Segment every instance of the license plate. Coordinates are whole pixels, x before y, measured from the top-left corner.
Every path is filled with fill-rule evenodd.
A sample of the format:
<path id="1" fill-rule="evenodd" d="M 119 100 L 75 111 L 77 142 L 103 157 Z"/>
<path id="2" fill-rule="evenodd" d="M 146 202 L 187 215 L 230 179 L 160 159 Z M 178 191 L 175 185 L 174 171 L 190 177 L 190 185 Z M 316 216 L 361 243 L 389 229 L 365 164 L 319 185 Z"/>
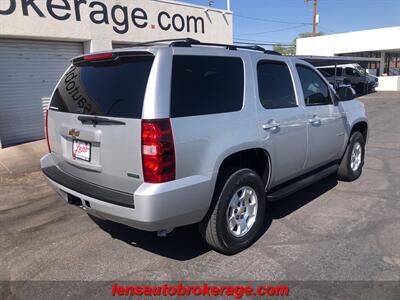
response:
<path id="1" fill-rule="evenodd" d="M 73 140 L 73 142 L 72 155 L 74 159 L 77 159 L 85 161 L 90 162 L 91 158 L 91 143 L 78 140 Z"/>

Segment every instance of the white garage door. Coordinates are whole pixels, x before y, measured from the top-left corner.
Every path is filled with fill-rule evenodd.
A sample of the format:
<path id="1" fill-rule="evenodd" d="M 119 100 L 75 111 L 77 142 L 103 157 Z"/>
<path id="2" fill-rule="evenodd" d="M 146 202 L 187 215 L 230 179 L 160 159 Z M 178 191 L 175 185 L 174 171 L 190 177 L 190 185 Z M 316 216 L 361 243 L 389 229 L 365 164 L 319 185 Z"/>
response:
<path id="1" fill-rule="evenodd" d="M 83 53 L 83 43 L 77 43 L 35 41 L 4 39 L 0 39 L 0 147 L 13 145 L 24 142 L 40 139 L 44 137 L 43 123 L 42 98 L 49 97 L 53 90 L 59 79 L 70 63 L 71 58 Z"/>

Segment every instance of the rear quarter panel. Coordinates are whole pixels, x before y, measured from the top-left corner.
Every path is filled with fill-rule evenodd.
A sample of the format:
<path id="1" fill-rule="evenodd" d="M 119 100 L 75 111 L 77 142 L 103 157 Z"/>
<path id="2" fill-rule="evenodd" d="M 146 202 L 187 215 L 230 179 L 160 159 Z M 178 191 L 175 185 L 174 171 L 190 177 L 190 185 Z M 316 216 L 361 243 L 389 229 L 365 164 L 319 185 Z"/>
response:
<path id="1" fill-rule="evenodd" d="M 234 112 L 196 116 L 173 118 L 171 120 L 173 130 L 176 156 L 176 170 L 178 179 L 194 175 L 202 175 L 210 178 L 210 196 L 208 201 L 211 202 L 212 195 L 220 166 L 223 160 L 229 155 L 242 150 L 253 148 L 261 148 L 257 127 L 254 86 L 255 79 L 252 70 L 252 63 L 247 53 L 230 51 L 242 58 L 244 65 L 245 78 L 244 89 L 244 97 L 242 110 Z M 215 54 L 206 54 L 202 53 L 202 55 L 218 55 L 221 50 L 216 50 Z M 227 51 L 222 51 L 221 55 L 227 56 Z"/>

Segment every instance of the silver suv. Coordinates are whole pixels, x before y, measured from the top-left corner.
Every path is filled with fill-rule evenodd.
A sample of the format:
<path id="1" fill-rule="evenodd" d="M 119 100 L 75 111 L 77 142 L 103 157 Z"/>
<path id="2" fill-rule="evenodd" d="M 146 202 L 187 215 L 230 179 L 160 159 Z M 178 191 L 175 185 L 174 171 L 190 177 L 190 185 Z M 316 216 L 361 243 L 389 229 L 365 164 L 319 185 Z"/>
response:
<path id="1" fill-rule="evenodd" d="M 336 174 L 339 179 L 350 181 L 357 179 L 361 175 L 368 126 L 363 104 L 344 92 L 345 99 L 340 99 L 321 74 L 311 64 L 293 57 L 285 57 L 258 47 L 242 47 L 229 45 L 207 44 L 189 39 L 164 43 L 144 44 L 131 48 L 77 57 L 60 80 L 53 94 L 46 118 L 46 134 L 49 151 L 41 160 L 42 170 L 63 199 L 84 209 L 91 215 L 164 235 L 175 227 L 198 223 L 201 234 L 210 245 L 221 252 L 231 254 L 243 250 L 259 237 L 266 214 L 266 201 L 280 199 L 330 174 Z"/>

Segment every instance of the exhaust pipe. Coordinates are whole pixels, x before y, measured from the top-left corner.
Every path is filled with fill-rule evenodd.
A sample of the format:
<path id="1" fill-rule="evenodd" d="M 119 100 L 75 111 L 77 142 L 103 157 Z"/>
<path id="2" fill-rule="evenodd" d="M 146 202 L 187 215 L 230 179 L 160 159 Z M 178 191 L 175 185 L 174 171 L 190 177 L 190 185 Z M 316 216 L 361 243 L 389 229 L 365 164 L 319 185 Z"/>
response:
<path id="1" fill-rule="evenodd" d="M 68 204 L 69 204 L 81 207 L 83 205 L 81 199 L 75 196 L 68 194 Z"/>

